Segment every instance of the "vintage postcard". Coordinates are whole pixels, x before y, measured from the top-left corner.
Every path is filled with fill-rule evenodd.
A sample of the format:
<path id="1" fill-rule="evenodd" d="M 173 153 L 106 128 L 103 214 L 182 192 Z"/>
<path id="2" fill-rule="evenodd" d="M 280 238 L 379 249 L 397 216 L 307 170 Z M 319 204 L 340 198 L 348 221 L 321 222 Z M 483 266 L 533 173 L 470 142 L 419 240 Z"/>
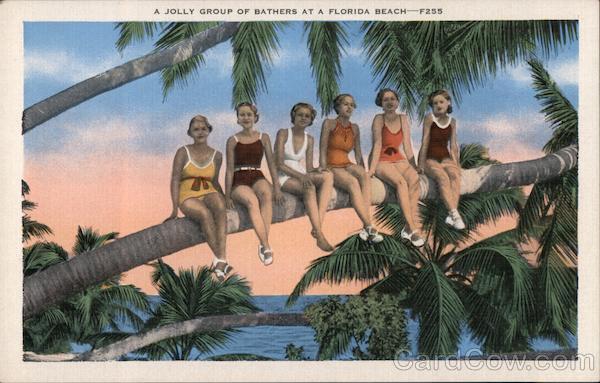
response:
<path id="1" fill-rule="evenodd" d="M 593 1 L 438 1 L 429 2 L 285 1 L 1 1 L 0 23 L 4 32 L 2 70 L 2 254 L 1 381 L 293 381 L 598 380 L 599 156 L 598 3 Z"/>

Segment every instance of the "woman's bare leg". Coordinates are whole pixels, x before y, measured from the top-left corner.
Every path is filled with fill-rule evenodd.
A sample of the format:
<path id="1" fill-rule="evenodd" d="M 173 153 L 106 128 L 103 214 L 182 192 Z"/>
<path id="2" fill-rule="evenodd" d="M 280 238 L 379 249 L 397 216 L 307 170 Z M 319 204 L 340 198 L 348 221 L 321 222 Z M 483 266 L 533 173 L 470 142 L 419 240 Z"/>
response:
<path id="1" fill-rule="evenodd" d="M 245 185 L 239 185 L 234 188 L 231 196 L 234 201 L 244 206 L 247 210 L 254 229 L 260 242 L 263 247 L 270 248 L 268 237 L 268 232 L 265 226 L 261 213 L 259 201 L 253 189 Z"/>
<path id="2" fill-rule="evenodd" d="M 215 226 L 212 213 L 201 199 L 197 198 L 188 198 L 181 204 L 180 208 L 184 215 L 199 223 L 204 234 L 208 245 L 216 256 L 218 256 L 220 252 L 220 246 L 217 241 Z"/>
<path id="3" fill-rule="evenodd" d="M 215 226 L 216 242 L 219 246 L 219 251 L 216 257 L 223 260 L 226 260 L 226 246 L 227 224 L 226 210 L 224 198 L 220 193 L 212 193 L 205 196 L 204 201 L 206 205 L 212 213 Z"/>
<path id="4" fill-rule="evenodd" d="M 413 211 L 412 213 L 410 198 L 408 184 L 398 169 L 394 165 L 393 163 L 388 163 L 382 162 L 378 164 L 375 175 L 379 178 L 394 187 L 396 191 L 397 199 L 407 223 L 410 233 L 417 229 L 413 219 Z"/>
<path id="5" fill-rule="evenodd" d="M 359 181 L 350 173 L 344 168 L 332 168 L 331 170 L 334 176 L 334 186 L 347 192 L 350 196 L 351 203 L 364 226 L 370 225 L 371 221 L 368 209 L 365 205 L 364 196 L 360 187 Z"/>

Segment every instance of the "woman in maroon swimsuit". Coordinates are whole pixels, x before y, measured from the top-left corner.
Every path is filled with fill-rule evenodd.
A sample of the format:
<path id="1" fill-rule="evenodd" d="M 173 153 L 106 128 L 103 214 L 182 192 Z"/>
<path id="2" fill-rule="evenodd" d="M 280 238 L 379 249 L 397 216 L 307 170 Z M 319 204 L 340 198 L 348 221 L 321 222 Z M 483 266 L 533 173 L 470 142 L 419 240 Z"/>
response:
<path id="1" fill-rule="evenodd" d="M 268 167 L 272 178 L 276 179 L 277 175 L 269 134 L 257 132 L 253 125 L 260 119 L 257 109 L 252 103 L 240 103 L 236 108 L 238 123 L 244 129 L 228 139 L 226 147 L 227 158 L 226 177 L 226 206 L 233 210 L 235 201 L 247 209 L 252 224 L 260 242 L 258 249 L 259 258 L 266 267 L 273 262 L 273 252 L 269 243 L 268 235 L 272 220 L 273 196 L 278 204 L 284 201 L 278 181 L 271 185 L 265 178 L 260 169 L 263 155 L 266 157 Z"/>
<path id="2" fill-rule="evenodd" d="M 432 110 L 432 114 L 426 116 L 424 122 L 422 144 L 419 155 L 419 168 L 437 182 L 442 200 L 449 210 L 449 214 L 445 222 L 459 230 L 464 229 L 465 225 L 457 209 L 460 195 L 461 178 L 460 173 L 459 151 L 456 132 L 457 126 L 456 120 L 448 115 L 452 112 L 451 98 L 447 90 L 438 90 L 429 95 L 428 102 Z M 448 148 L 448 142 L 450 146 L 450 152 Z"/>

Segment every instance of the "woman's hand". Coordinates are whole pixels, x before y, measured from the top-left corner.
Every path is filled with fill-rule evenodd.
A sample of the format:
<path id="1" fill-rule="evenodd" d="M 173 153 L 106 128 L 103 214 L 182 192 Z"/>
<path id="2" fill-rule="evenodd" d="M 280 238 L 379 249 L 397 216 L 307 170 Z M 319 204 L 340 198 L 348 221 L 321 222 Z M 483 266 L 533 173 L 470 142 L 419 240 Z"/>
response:
<path id="1" fill-rule="evenodd" d="M 273 195 L 275 202 L 278 206 L 282 206 L 284 203 L 285 199 L 283 194 L 279 188 L 276 188 Z"/>
<path id="2" fill-rule="evenodd" d="M 235 209 L 235 205 L 233 199 L 229 196 L 225 196 L 225 201 L 226 209 L 230 209 L 231 210 Z"/>
<path id="3" fill-rule="evenodd" d="M 176 207 L 172 212 L 169 217 L 164 220 L 163 223 L 173 219 L 177 218 L 177 214 L 178 212 Z"/>
<path id="4" fill-rule="evenodd" d="M 375 175 L 375 169 L 369 169 L 369 171 L 367 173 L 370 178 L 373 178 Z"/>
<path id="5" fill-rule="evenodd" d="M 416 170 L 418 174 L 424 174 L 424 169 L 421 167 L 417 167 Z"/>
<path id="6" fill-rule="evenodd" d="M 301 182 L 304 189 L 307 189 L 313 186 L 314 185 L 311 179 L 307 175 L 303 175 L 300 179 Z"/>

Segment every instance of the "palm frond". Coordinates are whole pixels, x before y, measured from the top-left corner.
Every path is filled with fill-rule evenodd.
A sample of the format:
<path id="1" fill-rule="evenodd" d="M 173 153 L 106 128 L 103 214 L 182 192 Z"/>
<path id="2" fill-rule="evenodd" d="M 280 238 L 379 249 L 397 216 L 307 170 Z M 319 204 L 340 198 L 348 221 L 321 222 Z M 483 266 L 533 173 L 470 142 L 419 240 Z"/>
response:
<path id="1" fill-rule="evenodd" d="M 372 69 L 373 78 L 379 78 L 378 88 L 391 87 L 399 91 L 401 108 L 411 114 L 415 111 L 415 106 L 420 100 L 417 92 L 419 88 L 416 70 L 420 65 L 421 56 L 415 54 L 419 48 L 409 37 L 411 24 L 407 23 L 375 21 L 363 22 L 361 29 L 364 33 L 363 42 L 363 47 L 366 58 Z"/>
<path id="2" fill-rule="evenodd" d="M 336 250 L 329 255 L 318 258 L 311 262 L 309 267 L 288 298 L 286 304 L 288 306 L 292 305 L 309 287 L 321 282 L 326 282 L 330 284 L 338 284 L 344 281 L 374 281 L 382 277 L 394 264 L 398 262 L 413 266 L 408 255 L 412 251 L 403 244 L 386 235 L 381 243 L 373 245 L 366 243 L 355 235 L 343 241 Z"/>
<path id="3" fill-rule="evenodd" d="M 327 22 L 314 21 L 310 22 L 304 22 L 304 32 L 307 36 L 307 42 L 308 50 L 311 61 L 312 74 L 316 81 L 317 97 L 321 105 L 321 111 L 324 116 L 332 111 L 334 99 L 339 92 L 338 82 L 342 73 L 340 60 L 343 53 L 345 52 L 344 47 L 348 45 L 347 34 L 344 28 L 344 24 L 339 22 Z"/>
<path id="4" fill-rule="evenodd" d="M 205 62 L 203 54 L 198 54 L 178 63 L 161 70 L 163 102 L 168 94 L 173 88 L 177 84 L 182 87 L 187 86 L 189 80 L 196 75 L 198 70 Z M 163 30 L 160 37 L 155 44 L 156 50 L 160 50 L 168 48 L 196 34 L 200 33 L 217 25 L 217 22 L 170 22 Z"/>
<path id="5" fill-rule="evenodd" d="M 256 102 L 257 91 L 265 91 L 267 87 L 266 82 L 265 71 L 269 69 L 275 55 L 280 44 L 276 33 L 287 23 L 283 22 L 249 22 L 241 24 L 238 30 L 231 40 L 233 51 L 234 60 L 232 77 L 233 81 L 233 94 L 232 105 L 236 105 L 241 102 Z"/>
<path id="6" fill-rule="evenodd" d="M 148 38 L 152 38 L 157 31 L 164 26 L 165 23 L 161 22 L 119 22 L 115 24 L 114 30 L 118 30 L 119 36 L 115 45 L 118 51 L 121 52 L 128 46 L 136 42 L 141 42 Z"/>
<path id="7" fill-rule="evenodd" d="M 118 232 L 112 232 L 105 234 L 101 235 L 98 231 L 91 228 L 83 228 L 79 225 L 77 230 L 76 240 L 73 248 L 73 252 L 75 255 L 90 251 L 104 245 L 105 243 L 118 237 Z"/>
<path id="8" fill-rule="evenodd" d="M 568 334 L 577 334 L 577 272 L 575 268 L 566 266 L 558 253 L 551 248 L 546 248 L 542 251 L 548 252 L 541 259 L 538 267 L 535 272 L 536 299 L 538 315 L 540 319 L 538 329 L 540 335 L 554 340 L 563 347 L 569 347 Z"/>
<path id="9" fill-rule="evenodd" d="M 45 269 L 53 265 L 66 261 L 69 255 L 58 245 L 54 243 L 42 242 L 38 242 L 31 246 L 23 248 L 23 270 L 24 276 L 28 276 Z"/>
<path id="10" fill-rule="evenodd" d="M 473 279 L 472 287 L 479 294 L 487 294 L 492 303 L 499 307 L 505 307 L 505 318 L 515 317 L 517 325 L 525 327 L 535 318 L 534 307 L 533 285 L 531 268 L 520 254 L 517 244 L 516 230 L 510 230 L 476 243 L 469 247 L 458 252 L 449 268 L 453 271 Z"/>
<path id="11" fill-rule="evenodd" d="M 419 318 L 418 350 L 420 354 L 434 357 L 451 354 L 455 352 L 458 344 L 460 332 L 460 325 L 465 316 L 464 307 L 451 281 L 447 279 L 441 269 L 434 262 L 428 262 L 419 270 L 418 277 L 410 298 L 411 305 L 415 313 Z"/>
<path id="12" fill-rule="evenodd" d="M 540 100 L 543 107 L 541 112 L 545 114 L 546 121 L 550 122 L 550 125 L 553 130 L 552 138 L 548 141 L 544 147 L 545 153 L 551 153 L 569 145 L 578 143 L 578 113 L 567 98 L 564 96 L 555 82 L 550 76 L 544 67 L 540 60 L 534 58 L 528 61 L 532 73 L 533 83 L 533 87 L 536 92 L 535 97 Z"/>
<path id="13" fill-rule="evenodd" d="M 26 213 L 22 218 L 22 241 L 26 242 L 35 237 L 42 238 L 47 234 L 52 234 L 52 231 L 49 226 L 31 219 Z"/>

